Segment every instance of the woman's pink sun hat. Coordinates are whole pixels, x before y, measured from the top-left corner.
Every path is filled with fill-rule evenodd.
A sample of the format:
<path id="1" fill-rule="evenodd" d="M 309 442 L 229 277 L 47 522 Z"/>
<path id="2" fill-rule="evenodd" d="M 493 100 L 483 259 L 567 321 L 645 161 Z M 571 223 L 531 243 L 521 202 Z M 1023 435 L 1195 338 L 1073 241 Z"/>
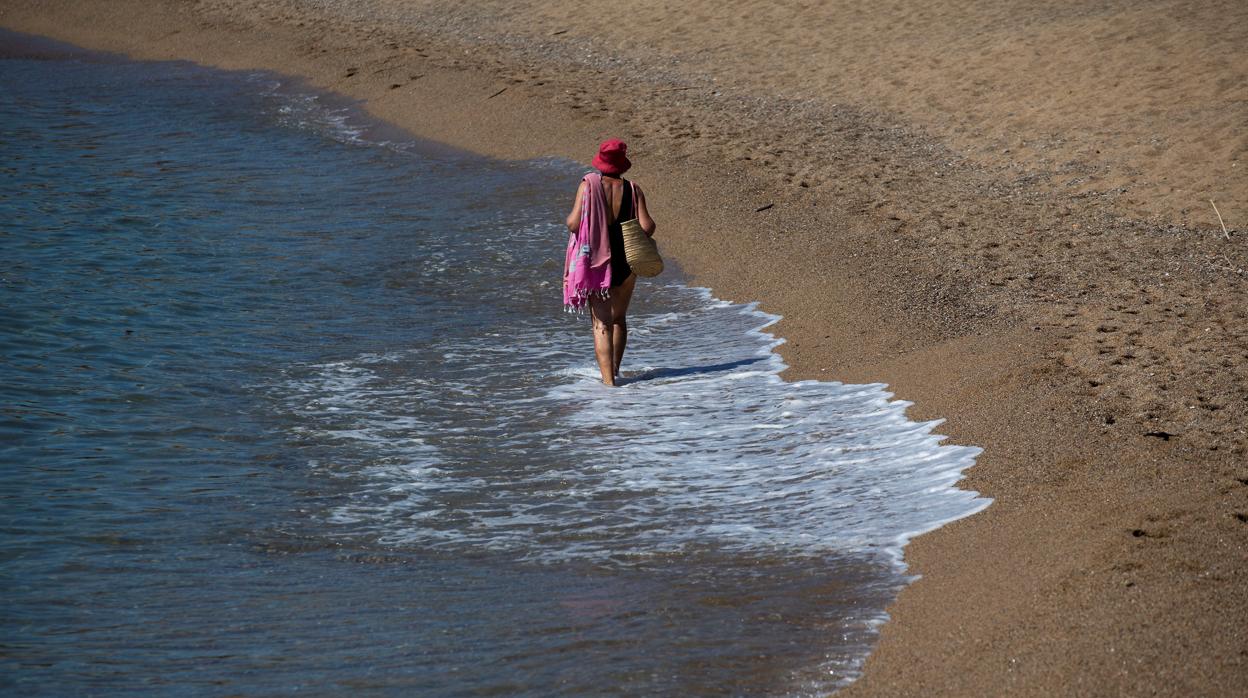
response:
<path id="1" fill-rule="evenodd" d="M 631 163 L 627 156 L 627 145 L 619 139 L 608 139 L 600 144 L 599 152 L 594 158 L 591 165 L 605 175 L 612 176 L 621 175 L 631 167 Z"/>

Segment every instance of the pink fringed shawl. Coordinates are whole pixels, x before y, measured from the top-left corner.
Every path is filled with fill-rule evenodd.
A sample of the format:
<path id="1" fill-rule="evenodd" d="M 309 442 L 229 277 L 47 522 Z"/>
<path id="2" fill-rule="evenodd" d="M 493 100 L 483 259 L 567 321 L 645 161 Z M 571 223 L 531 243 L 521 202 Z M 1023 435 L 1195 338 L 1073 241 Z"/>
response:
<path id="1" fill-rule="evenodd" d="M 581 220 L 578 232 L 570 237 L 565 257 L 564 292 L 565 310 L 574 311 L 584 309 L 591 295 L 608 298 L 611 281 L 610 246 L 608 231 L 609 207 L 602 190 L 600 173 L 592 172 L 582 178 L 586 185 L 581 211 Z"/>

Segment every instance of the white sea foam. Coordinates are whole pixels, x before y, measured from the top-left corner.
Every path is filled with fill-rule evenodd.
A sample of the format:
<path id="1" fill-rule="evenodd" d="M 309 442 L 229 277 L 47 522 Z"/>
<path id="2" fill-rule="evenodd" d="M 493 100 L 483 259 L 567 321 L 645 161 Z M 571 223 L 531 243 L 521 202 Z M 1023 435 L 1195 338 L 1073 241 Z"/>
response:
<path id="1" fill-rule="evenodd" d="M 388 545 L 507 551 L 533 561 L 577 559 L 618 562 L 708 548 L 731 554 L 881 554 L 900 564 L 901 547 L 913 536 L 984 508 L 989 501 L 954 486 L 980 449 L 942 444 L 936 421 L 916 422 L 906 418 L 907 401 L 893 400 L 885 386 L 781 380 L 784 363 L 773 350 L 780 341 L 764 330 L 778 319 L 752 307 L 721 302 L 705 291 L 668 283 L 660 295 L 682 308 L 633 318 L 633 343 L 621 389 L 600 386 L 585 332 L 553 331 L 541 340 L 478 352 L 457 343 L 441 348 L 442 380 L 429 376 L 429 351 L 388 353 L 306 367 L 285 388 L 291 408 L 328 444 L 351 443 L 338 460 L 364 484 L 327 518 L 351 523 Z M 583 354 L 560 365 L 549 362 L 546 348 L 561 341 L 583 345 Z M 530 371 L 530 382 L 496 391 L 492 376 Z"/>

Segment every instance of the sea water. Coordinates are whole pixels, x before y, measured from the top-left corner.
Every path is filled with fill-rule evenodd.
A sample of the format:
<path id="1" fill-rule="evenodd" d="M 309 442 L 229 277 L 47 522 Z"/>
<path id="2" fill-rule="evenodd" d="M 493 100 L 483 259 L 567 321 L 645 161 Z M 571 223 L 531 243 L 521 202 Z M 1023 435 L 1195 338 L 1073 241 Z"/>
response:
<path id="1" fill-rule="evenodd" d="M 561 313 L 562 219 L 583 168 L 565 161 L 498 162 L 431 146 L 369 120 L 354 106 L 268 74 L 216 72 L 184 63 L 137 63 L 81 52 L 10 34 L 0 37 L 0 243 L 4 251 L 0 282 L 1 689 L 19 695 L 599 695 L 802 695 L 822 693 L 853 680 L 897 591 L 908 582 L 899 554 L 909 537 L 985 507 L 986 501 L 953 486 L 978 450 L 942 444 L 933 422 L 911 422 L 883 385 L 783 381 L 771 314 L 721 300 L 670 275 L 637 283 L 622 388 L 599 385 L 587 318 Z"/>

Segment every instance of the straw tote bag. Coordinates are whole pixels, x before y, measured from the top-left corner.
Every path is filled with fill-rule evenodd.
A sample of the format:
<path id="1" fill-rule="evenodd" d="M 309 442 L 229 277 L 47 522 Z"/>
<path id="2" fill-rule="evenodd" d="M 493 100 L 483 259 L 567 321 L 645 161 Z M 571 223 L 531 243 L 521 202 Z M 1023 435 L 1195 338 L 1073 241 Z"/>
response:
<path id="1" fill-rule="evenodd" d="M 633 272 L 642 277 L 654 277 L 661 273 L 664 267 L 663 262 L 653 238 L 649 237 L 642 228 L 638 219 L 634 218 L 621 222 L 626 260 Z M 637 188 L 635 182 L 632 186 L 633 206 L 633 214 L 637 213 Z"/>

